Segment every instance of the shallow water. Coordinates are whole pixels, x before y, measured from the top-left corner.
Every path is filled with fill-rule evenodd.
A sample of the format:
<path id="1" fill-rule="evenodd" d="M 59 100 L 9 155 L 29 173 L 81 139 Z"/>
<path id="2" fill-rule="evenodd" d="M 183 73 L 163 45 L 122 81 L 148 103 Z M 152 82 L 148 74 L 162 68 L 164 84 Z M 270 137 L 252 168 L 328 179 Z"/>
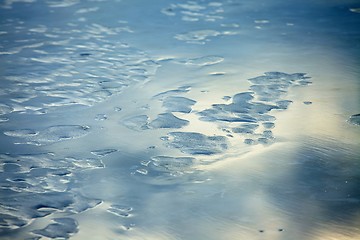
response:
<path id="1" fill-rule="evenodd" d="M 360 187 L 359 69 L 360 3 L 354 0 L 340 1 L 250 1 L 230 0 L 219 2 L 203 0 L 195 1 L 86 0 L 46 1 L 26 0 L 1 2 L 0 4 L 0 239 L 305 239 L 360 239 Z"/>

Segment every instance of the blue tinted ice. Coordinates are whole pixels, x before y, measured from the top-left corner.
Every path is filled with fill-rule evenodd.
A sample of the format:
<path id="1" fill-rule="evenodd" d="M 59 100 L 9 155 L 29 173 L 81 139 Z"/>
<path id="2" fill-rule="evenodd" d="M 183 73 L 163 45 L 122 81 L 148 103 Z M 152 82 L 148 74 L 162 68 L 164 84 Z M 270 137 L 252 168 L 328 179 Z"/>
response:
<path id="1" fill-rule="evenodd" d="M 106 0 L 7 0 L 0 3 L 0 238 L 5 240 L 20 239 L 255 239 L 358 239 L 359 231 L 359 125 L 358 103 L 359 75 L 358 67 L 360 12 L 354 1 L 268 1 L 234 0 L 219 1 L 207 0 L 138 1 Z"/>
<path id="2" fill-rule="evenodd" d="M 189 121 L 181 119 L 175 116 L 171 113 L 161 113 L 163 114 L 159 114 L 156 119 L 155 119 L 150 123 L 150 127 L 155 128 L 181 128 L 189 124 Z"/>
<path id="3" fill-rule="evenodd" d="M 70 218 L 56 218 L 52 220 L 55 222 L 51 224 L 50 224 L 45 228 L 40 230 L 36 230 L 32 232 L 39 235 L 45 237 L 57 239 L 60 238 L 66 239 L 77 232 L 78 230 L 78 225 L 76 221 L 74 219 Z"/>
<path id="4" fill-rule="evenodd" d="M 163 100 L 163 106 L 170 112 L 177 112 L 188 113 L 191 111 L 191 107 L 197 102 L 193 100 L 185 97 L 175 96 L 169 96 Z"/>
<path id="5" fill-rule="evenodd" d="M 355 114 L 351 116 L 349 120 L 349 122 L 355 125 L 360 125 L 360 114 Z"/>
<path id="6" fill-rule="evenodd" d="M 199 133 L 191 132 L 170 132 L 169 135 L 171 138 L 168 143 L 168 146 L 180 149 L 182 152 L 191 154 L 196 155 L 210 155 L 220 153 L 226 150 L 228 146 L 227 139 L 222 136 L 207 136 L 203 134 Z"/>

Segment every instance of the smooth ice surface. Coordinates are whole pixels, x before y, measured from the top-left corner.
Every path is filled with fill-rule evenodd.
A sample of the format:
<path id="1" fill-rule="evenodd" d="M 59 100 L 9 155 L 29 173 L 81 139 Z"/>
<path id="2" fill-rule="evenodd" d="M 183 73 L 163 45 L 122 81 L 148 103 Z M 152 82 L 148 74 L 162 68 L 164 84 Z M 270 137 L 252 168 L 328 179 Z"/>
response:
<path id="1" fill-rule="evenodd" d="M 360 190 L 359 66 L 360 6 L 357 0 L 308 1 L 292 0 L 228 0 L 224 1 L 202 0 L 63 0 L 8 0 L 0 2 L 0 239 L 82 239 L 169 240 L 192 239 L 204 240 L 267 239 L 289 240 L 360 239 Z"/>

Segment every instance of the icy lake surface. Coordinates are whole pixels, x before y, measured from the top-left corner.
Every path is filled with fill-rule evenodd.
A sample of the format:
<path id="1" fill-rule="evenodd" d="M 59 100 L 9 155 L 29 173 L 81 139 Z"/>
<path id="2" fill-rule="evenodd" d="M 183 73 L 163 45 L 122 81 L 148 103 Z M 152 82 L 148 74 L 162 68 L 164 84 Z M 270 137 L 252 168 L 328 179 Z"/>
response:
<path id="1" fill-rule="evenodd" d="M 70 239 L 223 240 L 244 239 L 347 240 L 360 239 L 360 4 L 357 0 L 267 0 L 192 0 L 6 0 L 0 2 L 0 239 Z"/>

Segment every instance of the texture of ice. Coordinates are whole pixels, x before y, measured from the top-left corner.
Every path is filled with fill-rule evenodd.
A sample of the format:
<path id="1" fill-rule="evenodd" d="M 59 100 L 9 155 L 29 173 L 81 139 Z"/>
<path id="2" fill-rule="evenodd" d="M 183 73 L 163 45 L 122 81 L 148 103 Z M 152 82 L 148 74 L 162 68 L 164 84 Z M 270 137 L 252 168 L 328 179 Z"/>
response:
<path id="1" fill-rule="evenodd" d="M 163 100 L 163 107 L 164 107 L 170 112 L 175 112 L 190 113 L 191 111 L 191 107 L 197 102 L 193 100 L 185 97 L 175 96 L 169 96 Z"/>
<path id="2" fill-rule="evenodd" d="M 36 135 L 40 133 L 36 131 L 31 129 L 21 129 L 19 130 L 5 131 L 4 134 L 8 136 L 15 137 L 23 137 L 23 138 L 35 136 Z"/>
<path id="3" fill-rule="evenodd" d="M 58 125 L 56 126 L 52 126 L 42 130 L 37 131 L 30 129 L 24 129 L 7 131 L 3 134 L 14 137 L 23 138 L 27 141 L 21 143 L 40 145 L 42 145 L 61 141 L 80 138 L 86 135 L 90 132 L 90 126 L 72 125 Z"/>
<path id="4" fill-rule="evenodd" d="M 256 144 L 257 142 L 267 144 L 274 141 L 274 136 L 268 132 L 263 133 L 254 131 L 258 127 L 258 123 L 262 123 L 265 128 L 274 128 L 275 124 L 275 117 L 268 114 L 273 110 L 286 110 L 292 102 L 291 100 L 283 99 L 287 94 L 291 86 L 304 85 L 311 83 L 305 73 L 298 73 L 290 74 L 279 72 L 268 72 L 261 76 L 249 79 L 250 82 L 254 84 L 249 87 L 250 92 L 243 92 L 236 94 L 232 97 L 232 103 L 228 104 L 213 104 L 211 108 L 199 112 L 200 118 L 201 121 L 217 122 L 222 128 L 226 122 L 231 123 L 251 123 L 249 124 L 242 124 L 241 126 L 232 128 L 232 132 L 237 134 L 246 136 L 245 143 L 250 144 Z M 249 135 L 253 135 L 254 141 L 249 141 L 251 140 Z M 259 135 L 263 136 L 259 139 L 258 139 Z"/>
<path id="5" fill-rule="evenodd" d="M 227 35 L 236 35 L 237 33 L 238 32 L 223 31 L 219 31 L 207 29 L 206 30 L 202 30 L 192 31 L 185 33 L 175 35 L 175 38 L 179 40 L 184 41 L 188 43 L 197 44 L 204 44 L 209 41 L 210 41 L 210 39 L 215 37 Z"/>
<path id="6" fill-rule="evenodd" d="M 5 240 L 20 239 L 245 239 L 359 239 L 359 135 L 358 92 L 359 19 L 356 0 L 308 1 L 269 1 L 233 0 L 220 1 L 206 0 L 139 1 L 105 0 L 8 0 L 0 2 L 0 237 Z M 283 71 L 307 71 L 314 77 L 315 87 L 301 88 L 312 83 L 305 73 L 264 72 L 272 69 Z M 343 116 L 348 116 L 348 124 L 342 124 Z"/>
<path id="7" fill-rule="evenodd" d="M 95 120 L 98 121 L 103 121 L 108 119 L 107 115 L 105 114 L 98 114 L 95 116 Z"/>
<path id="8" fill-rule="evenodd" d="M 203 134 L 194 132 L 169 132 L 170 139 L 168 141 L 168 146 L 172 147 L 177 148 L 182 152 L 194 155 L 210 155 L 220 153 L 227 149 L 228 145 L 226 137 L 220 136 L 207 136 Z"/>
<path id="9" fill-rule="evenodd" d="M 98 157 L 102 157 L 106 156 L 110 154 L 119 151 L 116 149 L 98 149 L 100 150 L 95 150 L 91 151 L 92 154 L 98 156 Z"/>
<path id="10" fill-rule="evenodd" d="M 124 218 L 131 217 L 133 209 L 132 207 L 127 206 L 123 205 L 113 204 L 106 210 L 109 212 L 117 216 L 122 217 L 126 217 Z"/>
<path id="11" fill-rule="evenodd" d="M 173 174 L 179 173 L 180 172 L 181 173 L 190 169 L 195 162 L 195 158 L 189 157 L 180 157 L 160 156 L 155 156 L 151 158 L 152 162 L 151 162 L 154 167 L 157 171 L 169 172 Z"/>
<path id="12" fill-rule="evenodd" d="M 78 224 L 74 219 L 70 218 L 57 218 L 53 219 L 54 223 L 50 224 L 46 227 L 44 229 L 38 230 L 34 230 L 33 233 L 46 237 L 51 238 L 57 239 L 58 238 L 67 239 L 78 231 Z"/>
<path id="13" fill-rule="evenodd" d="M 216 2 L 208 2 L 210 3 L 202 2 L 187 1 L 183 3 L 171 4 L 167 7 L 162 9 L 161 12 L 166 15 L 170 17 L 179 16 L 182 21 L 191 22 L 205 21 L 206 22 L 214 22 L 223 19 L 222 12 L 223 14 L 222 3 Z"/>
<path id="14" fill-rule="evenodd" d="M 155 95 L 154 97 L 157 98 L 164 99 L 166 97 L 172 96 L 178 94 L 186 93 L 190 91 L 191 87 L 189 86 L 181 86 L 183 87 L 178 87 L 180 88 L 170 90 L 163 92 L 160 93 Z"/>
<path id="15" fill-rule="evenodd" d="M 74 200 L 73 204 L 66 209 L 67 211 L 68 212 L 77 214 L 83 212 L 87 210 L 95 207 L 102 203 L 102 200 L 98 199 L 93 199 L 85 197 L 79 194 L 77 194 L 74 196 Z"/>
<path id="16" fill-rule="evenodd" d="M 118 41 L 108 41 L 103 37 L 116 35 L 129 30 L 126 26 L 113 28 L 94 23 L 81 27 L 81 31 L 76 30 L 80 27 L 76 24 L 70 24 L 61 28 L 53 26 L 42 25 L 36 28 L 17 28 L 17 34 L 24 37 L 27 41 L 15 41 L 11 44 L 7 44 L 7 53 L 15 55 L 22 54 L 29 49 L 33 49 L 31 57 L 19 58 L 16 64 L 23 70 L 21 74 L 10 69 L 3 74 L 3 83 L 7 86 L 7 91 L 1 92 L 0 97 L 9 100 L 7 104 L 0 103 L 0 115 L 9 113 L 15 110 L 19 112 L 42 114 L 60 107 L 79 105 L 91 106 L 121 92 L 131 84 L 147 81 L 156 71 L 158 65 L 149 58 L 141 51 Z"/>
<path id="17" fill-rule="evenodd" d="M 349 118 L 349 122 L 355 125 L 360 125 L 360 114 L 355 114 L 353 115 Z"/>
<path id="18" fill-rule="evenodd" d="M 155 119 L 150 123 L 150 127 L 155 128 L 181 128 L 189 124 L 189 121 L 181 119 L 175 116 L 171 113 L 161 113 L 163 114 L 159 114 L 156 119 Z"/>
<path id="19" fill-rule="evenodd" d="M 126 127 L 130 129 L 139 131 L 148 129 L 149 119 L 147 115 L 137 115 L 139 116 L 135 116 L 127 118 L 122 121 L 122 124 L 126 126 Z"/>
<path id="20" fill-rule="evenodd" d="M 101 200 L 88 198 L 78 193 L 71 191 L 72 186 L 75 175 L 81 171 L 105 167 L 99 159 L 77 159 L 70 157 L 58 158 L 51 152 L 46 154 L 30 154 L 18 155 L 0 154 L 0 183 L 0 199 L 1 229 L 4 231 L 17 228 L 30 224 L 33 219 L 43 217 L 59 211 L 65 211 L 73 213 L 78 213 L 94 207 L 101 203 Z"/>
<path id="21" fill-rule="evenodd" d="M 82 169 L 90 169 L 103 168 L 105 167 L 103 161 L 102 163 L 101 159 L 93 158 L 81 158 L 81 159 L 70 157 L 66 157 L 68 158 L 64 158 L 72 164 L 77 168 Z"/>
<path id="22" fill-rule="evenodd" d="M 0 103 L 0 115 L 4 115 L 10 113 L 14 110 L 13 108 L 7 105 Z"/>
<path id="23" fill-rule="evenodd" d="M 224 58 L 219 56 L 205 56 L 203 57 L 189 59 L 181 60 L 178 62 L 188 65 L 204 66 L 208 66 L 220 63 L 220 62 L 224 61 Z"/>

